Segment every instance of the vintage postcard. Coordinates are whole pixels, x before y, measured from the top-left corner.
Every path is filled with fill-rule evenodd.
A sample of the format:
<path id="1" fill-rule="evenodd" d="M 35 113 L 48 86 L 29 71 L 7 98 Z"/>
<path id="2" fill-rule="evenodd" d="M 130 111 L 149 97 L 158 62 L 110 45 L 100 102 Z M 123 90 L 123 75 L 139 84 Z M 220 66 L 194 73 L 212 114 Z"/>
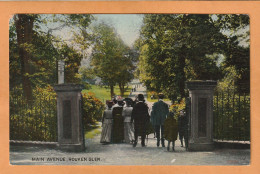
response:
<path id="1" fill-rule="evenodd" d="M 257 173 L 257 134 L 256 102 L 257 98 L 257 53 L 255 37 L 258 31 L 256 22 L 260 14 L 252 7 L 260 5 L 258 2 L 200 2 L 55 2 L 22 2 L 0 3 L 8 10 L 1 13 L 5 22 L 3 26 L 2 73 L 10 75 L 1 77 L 1 101 L 3 105 L 3 127 L 4 131 L 2 144 L 6 144 L 3 161 L 5 173 L 11 173 L 19 167 L 27 168 L 33 165 L 37 167 L 46 166 L 51 168 L 41 170 L 45 172 L 57 169 L 61 171 L 77 166 L 83 167 L 87 171 L 100 172 L 123 170 L 135 171 L 134 167 L 140 167 L 140 171 L 154 172 L 156 170 L 167 173 L 172 170 L 191 172 L 205 172 L 221 170 L 223 173 L 234 170 L 238 173 Z"/>

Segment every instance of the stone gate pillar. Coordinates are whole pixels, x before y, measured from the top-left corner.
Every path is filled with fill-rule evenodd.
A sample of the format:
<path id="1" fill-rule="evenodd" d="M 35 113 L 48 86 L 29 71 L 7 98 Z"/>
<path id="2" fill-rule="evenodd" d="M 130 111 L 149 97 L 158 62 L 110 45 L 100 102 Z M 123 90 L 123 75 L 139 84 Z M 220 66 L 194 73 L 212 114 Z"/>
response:
<path id="1" fill-rule="evenodd" d="M 189 81 L 191 82 L 186 82 L 186 85 L 189 91 L 190 101 L 191 106 L 190 115 L 190 133 L 189 140 L 188 149 L 192 151 L 207 151 L 212 150 L 214 149 L 213 138 L 213 91 L 217 84 L 217 82 L 215 81 Z"/>
<path id="2" fill-rule="evenodd" d="M 74 151 L 83 151 L 85 148 L 83 128 L 82 122 L 82 118 L 81 95 L 81 90 L 83 89 L 82 85 L 76 84 L 59 84 L 54 86 L 54 90 L 56 91 L 57 95 L 57 105 L 58 139 L 58 145 L 61 150 Z"/>

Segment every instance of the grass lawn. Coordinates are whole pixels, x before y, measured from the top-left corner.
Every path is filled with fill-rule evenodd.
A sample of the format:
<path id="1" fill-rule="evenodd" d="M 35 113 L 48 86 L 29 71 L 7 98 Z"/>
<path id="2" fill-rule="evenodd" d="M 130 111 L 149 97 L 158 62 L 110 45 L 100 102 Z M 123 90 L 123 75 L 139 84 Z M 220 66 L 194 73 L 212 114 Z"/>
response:
<path id="1" fill-rule="evenodd" d="M 102 87 L 97 85 L 91 85 L 91 89 L 87 90 L 84 90 L 81 92 L 85 93 L 89 92 L 94 93 L 96 97 L 100 99 L 104 104 L 106 100 L 110 100 L 111 99 L 110 94 L 110 88 L 106 87 Z M 129 96 L 131 90 L 132 89 L 129 88 L 125 89 L 124 97 L 123 95 L 122 97 L 124 98 Z M 114 88 L 114 92 L 116 95 L 120 95 L 120 91 L 118 86 L 115 86 Z"/>
<path id="2" fill-rule="evenodd" d="M 85 131 L 85 139 L 91 139 L 95 137 L 97 135 L 101 133 L 101 131 L 100 126 L 95 126 L 97 127 L 94 127 L 91 129 Z"/>

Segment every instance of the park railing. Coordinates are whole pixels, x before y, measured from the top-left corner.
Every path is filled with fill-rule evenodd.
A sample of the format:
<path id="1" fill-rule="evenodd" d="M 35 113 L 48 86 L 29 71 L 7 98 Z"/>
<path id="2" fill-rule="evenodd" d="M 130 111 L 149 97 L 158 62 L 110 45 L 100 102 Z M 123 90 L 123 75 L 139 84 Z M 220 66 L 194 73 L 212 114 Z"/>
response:
<path id="1" fill-rule="evenodd" d="M 57 141 L 57 128 L 56 99 L 56 95 L 51 92 L 39 92 L 35 95 L 33 100 L 26 100 L 23 94 L 20 89 L 11 89 L 10 92 L 10 134 L 10 140 L 36 141 L 49 141 L 47 142 Z"/>
<path id="2" fill-rule="evenodd" d="M 219 140 L 246 141 L 250 141 L 250 97 L 249 93 L 243 93 L 231 88 L 223 90 L 215 90 L 214 101 L 214 139 Z"/>

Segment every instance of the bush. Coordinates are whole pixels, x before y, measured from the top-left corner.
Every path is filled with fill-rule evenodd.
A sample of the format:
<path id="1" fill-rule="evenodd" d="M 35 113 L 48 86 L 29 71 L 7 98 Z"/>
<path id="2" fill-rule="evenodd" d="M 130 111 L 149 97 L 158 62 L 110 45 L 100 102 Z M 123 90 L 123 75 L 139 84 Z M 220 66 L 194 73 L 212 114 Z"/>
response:
<path id="1" fill-rule="evenodd" d="M 214 139 L 231 140 L 246 141 L 250 141 L 250 98 L 249 94 L 236 92 L 235 90 L 226 89 L 221 91 L 216 91 L 216 95 L 214 97 Z"/>
<path id="2" fill-rule="evenodd" d="M 83 112 L 82 110 L 83 116 L 83 123 L 85 127 L 89 125 L 91 125 L 95 124 L 95 122 L 103 120 L 102 119 L 102 115 L 104 111 L 105 107 L 105 105 L 97 98 L 96 98 L 94 94 L 90 92 L 82 94 L 83 96 Z"/>
<path id="3" fill-rule="evenodd" d="M 170 111 L 174 113 L 174 117 L 177 119 L 179 115 L 181 110 L 185 110 L 186 105 L 185 100 L 185 98 L 183 98 L 180 102 L 179 104 L 177 101 L 173 104 L 170 106 Z"/>
<path id="4" fill-rule="evenodd" d="M 17 140 L 40 141 L 57 141 L 57 123 L 56 100 L 56 94 L 51 86 L 47 86 L 46 88 L 42 88 L 36 87 L 33 91 L 33 97 L 34 99 L 30 101 L 26 101 L 24 96 L 22 94 L 22 88 L 18 88 L 10 90 L 10 140 Z"/>
<path id="5" fill-rule="evenodd" d="M 10 140 L 40 141 L 57 141 L 57 113 L 56 94 L 51 86 L 48 86 L 44 88 L 36 87 L 33 91 L 33 97 L 34 99 L 30 101 L 26 101 L 23 95 L 22 88 L 17 88 L 10 90 Z M 95 124 L 96 121 L 100 121 L 102 119 L 102 115 L 105 108 L 104 104 L 100 100 L 95 97 L 93 93 L 83 94 L 83 110 L 82 110 L 84 126 L 88 126 Z"/>

